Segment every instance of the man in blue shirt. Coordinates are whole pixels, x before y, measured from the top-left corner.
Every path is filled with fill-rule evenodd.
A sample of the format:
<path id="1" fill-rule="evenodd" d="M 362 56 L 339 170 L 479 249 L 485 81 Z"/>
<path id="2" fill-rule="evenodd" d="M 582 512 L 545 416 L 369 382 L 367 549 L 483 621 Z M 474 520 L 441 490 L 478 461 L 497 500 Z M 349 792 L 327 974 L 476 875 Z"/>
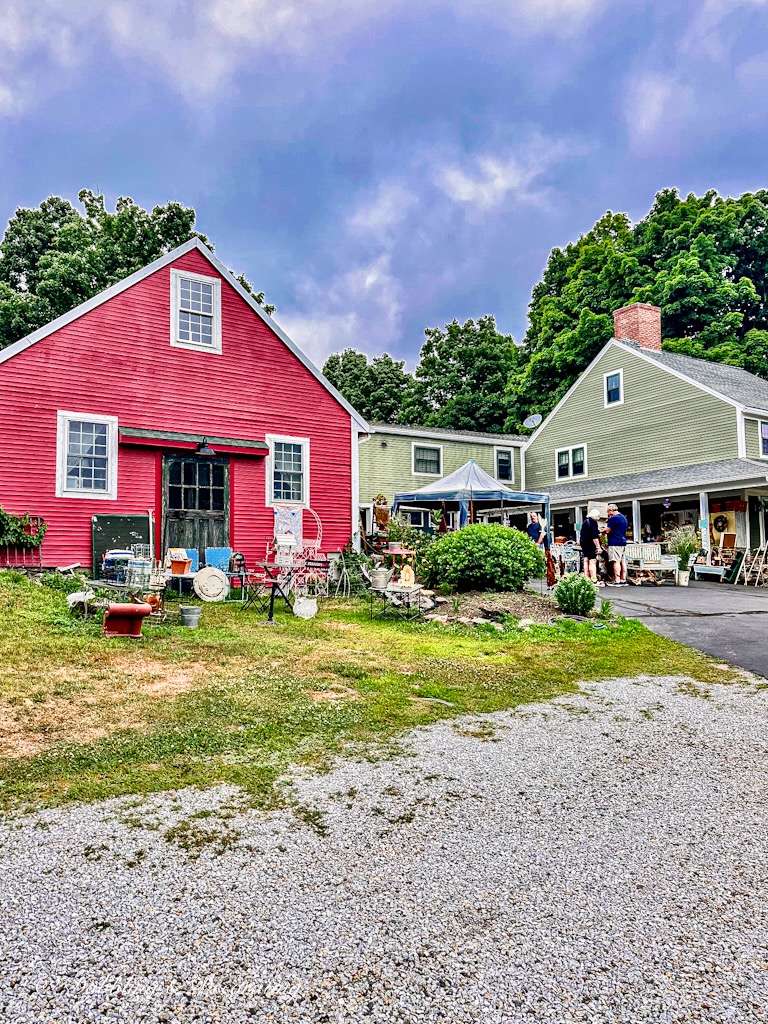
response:
<path id="1" fill-rule="evenodd" d="M 616 504 L 612 503 L 608 505 L 608 515 L 606 528 L 608 545 L 608 558 L 612 580 L 607 584 L 611 586 L 627 586 L 625 549 L 627 541 L 626 537 L 628 525 L 626 517 L 620 513 Z"/>
<path id="2" fill-rule="evenodd" d="M 526 529 L 529 536 L 537 545 L 545 550 L 549 550 L 549 540 L 547 523 L 545 518 L 540 516 L 535 512 L 530 513 L 530 521 Z"/>

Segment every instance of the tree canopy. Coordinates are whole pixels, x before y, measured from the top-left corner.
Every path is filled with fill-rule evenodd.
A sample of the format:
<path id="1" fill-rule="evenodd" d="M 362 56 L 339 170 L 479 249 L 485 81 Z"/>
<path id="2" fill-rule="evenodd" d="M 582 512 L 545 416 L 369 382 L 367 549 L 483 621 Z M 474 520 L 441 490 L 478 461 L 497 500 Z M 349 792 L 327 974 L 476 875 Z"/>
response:
<path id="1" fill-rule="evenodd" d="M 403 361 L 395 361 L 386 353 L 369 361 L 365 354 L 350 348 L 328 357 L 323 369 L 325 376 L 363 416 L 373 422 L 386 422 L 464 430 L 501 432 L 506 414 L 504 387 L 518 357 L 512 337 L 498 334 L 494 318 L 487 315 L 476 322 L 469 320 L 462 324 L 455 320 L 443 329 L 436 327 L 425 330 L 426 337 L 414 375 L 405 372 Z"/>
<path id="2" fill-rule="evenodd" d="M 194 230 L 195 210 L 172 201 L 147 211 L 126 197 L 118 198 L 114 212 L 107 211 L 103 196 L 84 189 L 78 196 L 84 212 L 77 210 L 68 200 L 55 196 L 47 198 L 36 209 L 19 208 L 10 220 L 0 242 L 0 349 L 49 322 L 195 236 L 213 248 L 205 236 Z M 256 292 L 243 276 L 237 279 L 264 306 L 264 294 Z M 272 312 L 274 307 L 265 306 L 266 312 Z"/>
<path id="3" fill-rule="evenodd" d="M 534 287 L 529 308 L 529 324 L 518 363 L 507 383 L 508 429 L 516 429 L 530 412 L 548 413 L 613 333 L 612 311 L 633 301 L 646 301 L 662 307 L 663 348 L 739 366 L 764 377 L 768 372 L 768 190 L 744 195 L 737 199 L 720 197 L 715 191 L 681 198 L 676 189 L 660 191 L 648 215 L 633 226 L 626 215 L 608 212 L 586 234 L 564 248 L 553 249 L 540 282 Z"/>
<path id="4" fill-rule="evenodd" d="M 397 422 L 404 395 L 412 383 L 412 378 L 404 368 L 404 361 L 395 361 L 387 352 L 369 361 L 366 355 L 348 347 L 343 352 L 333 354 L 324 362 L 323 373 L 328 379 L 364 418 L 372 422 Z"/>
<path id="5" fill-rule="evenodd" d="M 425 329 L 426 337 L 414 375 L 414 384 L 405 395 L 399 421 L 418 425 L 463 430 L 498 432 L 503 430 L 506 413 L 504 389 L 519 357 L 512 337 L 498 333 L 493 315 L 486 315 L 477 321 L 469 320 L 462 324 L 455 320 L 443 329 L 436 327 Z"/>

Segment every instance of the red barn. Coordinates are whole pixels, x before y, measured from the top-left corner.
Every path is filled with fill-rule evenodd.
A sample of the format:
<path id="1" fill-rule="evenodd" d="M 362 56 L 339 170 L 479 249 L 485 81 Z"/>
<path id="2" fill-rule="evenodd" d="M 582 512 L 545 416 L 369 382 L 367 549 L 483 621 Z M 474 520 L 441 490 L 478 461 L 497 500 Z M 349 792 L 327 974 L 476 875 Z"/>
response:
<path id="1" fill-rule="evenodd" d="M 339 550 L 357 530 L 357 444 L 366 424 L 203 243 L 193 239 L 0 353 L 0 505 L 8 512 L 42 516 L 49 525 L 42 549 L 44 565 L 92 564 L 92 516 L 154 514 L 157 552 L 174 545 L 203 551 L 206 546 L 228 546 L 244 552 L 249 562 L 265 556 L 267 542 L 274 535 L 274 509 L 286 504 L 315 510 L 323 525 L 323 550 Z M 315 518 L 303 511 L 305 537 L 312 539 Z"/>

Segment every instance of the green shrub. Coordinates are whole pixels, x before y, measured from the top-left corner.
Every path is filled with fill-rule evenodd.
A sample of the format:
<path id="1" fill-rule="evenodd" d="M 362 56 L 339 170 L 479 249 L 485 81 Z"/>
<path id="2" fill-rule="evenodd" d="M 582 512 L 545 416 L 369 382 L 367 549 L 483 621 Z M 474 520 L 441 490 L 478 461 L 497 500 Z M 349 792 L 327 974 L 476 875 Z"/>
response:
<path id="1" fill-rule="evenodd" d="M 594 583 L 587 577 L 581 574 L 571 574 L 563 578 L 555 588 L 554 595 L 560 608 L 566 613 L 587 616 L 594 607 L 596 600 L 596 588 Z"/>
<path id="2" fill-rule="evenodd" d="M 43 573 L 39 578 L 39 582 L 44 586 L 50 589 L 59 591 L 68 594 L 81 591 L 86 588 L 85 577 L 79 574 L 71 575 L 65 575 L 57 571 Z"/>
<path id="3" fill-rule="evenodd" d="M 544 572 L 544 560 L 541 552 L 528 536 L 520 531 L 497 525 L 475 524 L 455 532 L 440 535 L 424 554 L 421 569 L 429 587 L 449 587 L 453 590 L 464 591 L 476 589 L 501 591 L 521 589 L 528 580 L 541 577 Z"/>

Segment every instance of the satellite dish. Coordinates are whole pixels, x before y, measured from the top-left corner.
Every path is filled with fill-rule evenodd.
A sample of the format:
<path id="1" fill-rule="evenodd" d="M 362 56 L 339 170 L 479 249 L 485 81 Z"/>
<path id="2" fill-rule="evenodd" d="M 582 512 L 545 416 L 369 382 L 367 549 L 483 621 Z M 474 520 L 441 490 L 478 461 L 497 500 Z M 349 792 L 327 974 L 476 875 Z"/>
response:
<path id="1" fill-rule="evenodd" d="M 538 413 L 534 413 L 526 418 L 524 421 L 523 426 L 528 429 L 534 429 L 542 422 L 543 416 Z"/>

